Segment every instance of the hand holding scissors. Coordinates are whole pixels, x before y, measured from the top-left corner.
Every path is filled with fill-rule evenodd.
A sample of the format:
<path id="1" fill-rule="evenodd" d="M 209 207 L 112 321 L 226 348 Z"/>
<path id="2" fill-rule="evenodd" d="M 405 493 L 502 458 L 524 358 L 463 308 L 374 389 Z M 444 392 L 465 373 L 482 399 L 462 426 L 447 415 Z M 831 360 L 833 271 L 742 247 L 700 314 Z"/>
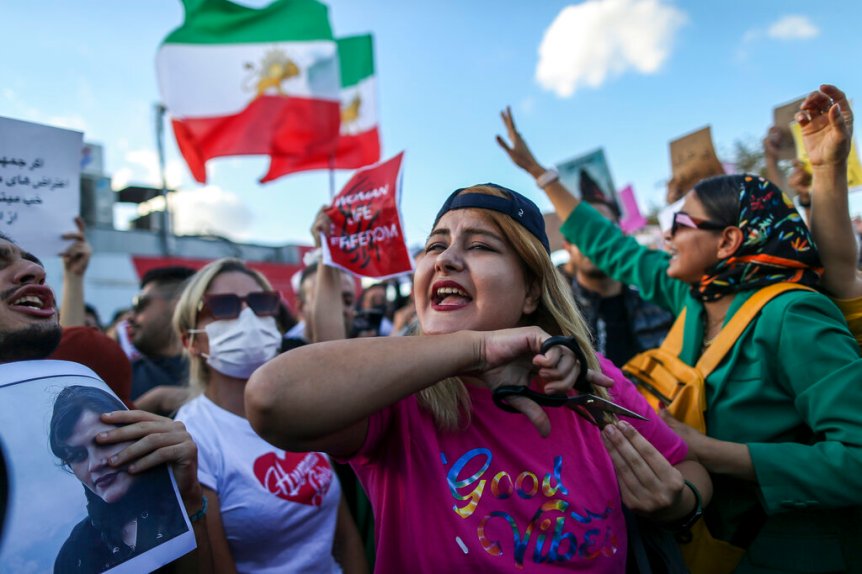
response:
<path id="1" fill-rule="evenodd" d="M 557 407 L 567 406 L 593 424 L 601 428 L 614 421 L 612 415 L 621 415 L 642 420 L 648 420 L 639 414 L 592 393 L 592 389 L 587 379 L 586 356 L 573 337 L 553 336 L 544 341 L 540 350 L 540 354 L 546 354 L 554 345 L 560 345 L 570 349 L 578 361 L 580 368 L 574 387 L 578 394 L 572 396 L 565 394 L 544 394 L 521 385 L 504 385 L 494 389 L 493 398 L 498 407 L 511 412 L 517 412 L 506 400 L 512 397 L 525 397 L 542 406 Z"/>

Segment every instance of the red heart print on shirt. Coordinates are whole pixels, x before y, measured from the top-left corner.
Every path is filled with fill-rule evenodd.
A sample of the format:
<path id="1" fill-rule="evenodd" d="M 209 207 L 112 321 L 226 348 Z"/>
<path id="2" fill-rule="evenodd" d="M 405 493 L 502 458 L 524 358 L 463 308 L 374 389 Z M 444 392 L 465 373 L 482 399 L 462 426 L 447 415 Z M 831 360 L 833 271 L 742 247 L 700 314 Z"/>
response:
<path id="1" fill-rule="evenodd" d="M 274 451 L 258 457 L 255 461 L 253 467 L 255 475 L 263 487 L 273 494 L 285 500 L 312 506 L 320 506 L 332 483 L 333 471 L 327 459 L 321 453 L 284 453 L 280 459 Z"/>

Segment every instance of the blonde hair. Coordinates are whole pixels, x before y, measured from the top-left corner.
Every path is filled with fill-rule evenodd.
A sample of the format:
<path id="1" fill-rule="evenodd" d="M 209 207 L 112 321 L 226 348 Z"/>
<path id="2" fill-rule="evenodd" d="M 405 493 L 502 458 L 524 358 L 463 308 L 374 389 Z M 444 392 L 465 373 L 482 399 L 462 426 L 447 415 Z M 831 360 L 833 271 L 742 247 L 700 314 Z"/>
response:
<path id="1" fill-rule="evenodd" d="M 491 210 L 483 210 L 483 214 L 498 227 L 521 261 L 525 280 L 528 286 L 538 283 L 540 298 L 537 310 L 521 318 L 521 324 L 538 326 L 552 336 L 559 335 L 574 337 L 587 359 L 586 368 L 598 371 L 600 367 L 590 340 L 588 327 L 583 317 L 575 305 L 570 288 L 552 263 L 549 255 L 539 240 L 525 228 L 507 215 Z M 438 428 L 442 430 L 454 430 L 469 422 L 471 405 L 466 387 L 459 378 L 448 378 L 418 392 L 419 404 L 430 412 Z M 478 193 L 503 197 L 508 197 L 503 191 L 494 187 L 478 185 L 466 189 L 461 193 Z M 604 388 L 598 387 L 592 391 L 597 395 L 607 399 L 607 393 Z"/>
<path id="2" fill-rule="evenodd" d="M 245 274 L 252 278 L 265 290 L 272 290 L 272 286 L 263 274 L 246 266 L 241 260 L 234 258 L 223 258 L 211 262 L 189 277 L 176 305 L 172 321 L 174 330 L 181 338 L 187 335 L 194 337 L 189 331 L 197 328 L 197 322 L 204 296 L 215 278 L 224 273 L 237 272 Z M 192 355 L 186 347 L 184 351 L 189 361 L 189 380 L 192 391 L 192 396 L 197 396 L 204 391 L 209 381 L 210 371 L 203 358 L 199 355 Z"/>

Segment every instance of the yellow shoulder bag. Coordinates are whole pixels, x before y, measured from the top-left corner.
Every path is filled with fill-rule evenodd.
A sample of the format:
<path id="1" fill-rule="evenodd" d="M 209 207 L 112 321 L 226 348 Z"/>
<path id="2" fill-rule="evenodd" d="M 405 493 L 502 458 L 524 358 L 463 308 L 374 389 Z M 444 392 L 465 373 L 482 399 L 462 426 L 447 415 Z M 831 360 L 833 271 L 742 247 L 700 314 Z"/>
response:
<path id="1" fill-rule="evenodd" d="M 684 335 L 685 309 L 681 312 L 661 346 L 636 355 L 623 366 L 623 371 L 630 376 L 640 392 L 657 412 L 662 404 L 675 418 L 691 426 L 702 433 L 706 433 L 705 414 L 707 407 L 705 393 L 705 380 L 719 364 L 751 321 L 757 316 L 764 305 L 777 295 L 787 291 L 800 289 L 813 290 L 805 286 L 792 283 L 778 283 L 760 289 L 746 301 L 723 328 L 693 367 L 679 359 Z M 713 538 L 702 519 L 693 526 L 691 541 L 679 544 L 685 561 L 690 570 L 699 574 L 730 574 L 736 567 L 746 551 L 724 541 Z"/>

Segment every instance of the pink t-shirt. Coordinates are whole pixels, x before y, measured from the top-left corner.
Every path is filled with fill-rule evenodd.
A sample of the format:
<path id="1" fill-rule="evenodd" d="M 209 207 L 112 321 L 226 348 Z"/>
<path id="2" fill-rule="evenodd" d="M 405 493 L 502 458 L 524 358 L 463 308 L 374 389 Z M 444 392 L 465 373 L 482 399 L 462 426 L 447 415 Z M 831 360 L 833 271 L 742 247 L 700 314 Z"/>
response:
<path id="1" fill-rule="evenodd" d="M 467 385 L 473 405 L 471 423 L 463 432 L 439 432 L 428 412 L 421 408 L 413 395 L 370 417 L 366 443 L 350 461 L 372 502 L 376 523 L 376 572 L 446 573 L 463 572 L 555 572 L 563 570 L 613 573 L 624 572 L 627 546 L 626 529 L 614 467 L 601 439 L 600 430 L 567 408 L 546 408 L 552 427 L 551 435 L 543 439 L 524 415 L 505 412 L 494 405 L 489 390 Z M 650 418 L 646 423 L 628 419 L 673 465 L 682 461 L 687 453 L 686 444 L 657 417 L 628 380 L 610 362 L 600 357 L 603 371 L 616 380 L 611 392 L 614 402 Z"/>

